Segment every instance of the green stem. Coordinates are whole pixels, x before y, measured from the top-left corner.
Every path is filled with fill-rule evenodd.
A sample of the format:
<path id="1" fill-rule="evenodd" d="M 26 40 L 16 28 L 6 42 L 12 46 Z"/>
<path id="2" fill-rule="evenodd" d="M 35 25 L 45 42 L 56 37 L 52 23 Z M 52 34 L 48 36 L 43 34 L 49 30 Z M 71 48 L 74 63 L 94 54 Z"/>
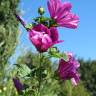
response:
<path id="1" fill-rule="evenodd" d="M 38 94 L 39 92 L 38 96 L 41 96 L 41 91 L 40 93 L 41 89 L 41 86 L 42 78 L 41 74 L 42 75 L 40 67 L 41 69 L 42 65 L 42 53 L 39 54 L 40 58 L 39 56 L 40 60 L 39 67 L 40 76 L 39 79 L 39 83 Z"/>
<path id="2" fill-rule="evenodd" d="M 72 96 L 72 86 L 70 84 L 69 89 L 69 95 L 67 96 Z"/>

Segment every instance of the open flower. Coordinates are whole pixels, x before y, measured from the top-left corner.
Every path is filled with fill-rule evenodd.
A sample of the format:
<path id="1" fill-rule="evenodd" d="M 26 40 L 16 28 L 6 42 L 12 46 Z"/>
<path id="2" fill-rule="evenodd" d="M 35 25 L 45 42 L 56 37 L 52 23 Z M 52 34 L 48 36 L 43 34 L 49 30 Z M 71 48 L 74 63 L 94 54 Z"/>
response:
<path id="1" fill-rule="evenodd" d="M 20 79 L 14 78 L 13 77 L 13 82 L 16 89 L 18 93 L 21 93 L 24 88 L 23 86 L 19 80 Z"/>
<path id="2" fill-rule="evenodd" d="M 77 28 L 77 27 L 79 20 L 78 16 L 77 16 L 71 12 L 70 11 L 72 6 L 71 3 L 68 2 L 62 3 L 61 0 L 49 0 L 48 3 L 48 7 L 50 14 L 51 18 L 55 20 L 56 23 L 60 26 L 70 28 Z"/>
<path id="3" fill-rule="evenodd" d="M 41 24 L 39 24 L 35 25 L 32 29 L 32 30 L 29 31 L 29 38 L 33 44 L 39 52 L 46 52 L 48 49 L 49 48 L 53 46 L 53 45 L 57 43 L 61 42 L 63 41 L 58 41 L 58 32 L 56 28 L 54 27 L 52 27 L 49 29 L 45 26 Z"/>
<path id="4" fill-rule="evenodd" d="M 67 53 L 69 58 L 69 62 L 68 60 L 67 62 L 62 59 L 60 60 L 59 65 L 57 72 L 60 78 L 60 79 L 65 80 L 71 79 L 73 85 L 77 85 L 77 83 L 78 83 L 80 79 L 79 78 L 80 76 L 78 72 L 77 71 L 77 70 L 80 66 L 79 62 L 75 60 L 75 58 L 71 55 L 73 54 Z"/>

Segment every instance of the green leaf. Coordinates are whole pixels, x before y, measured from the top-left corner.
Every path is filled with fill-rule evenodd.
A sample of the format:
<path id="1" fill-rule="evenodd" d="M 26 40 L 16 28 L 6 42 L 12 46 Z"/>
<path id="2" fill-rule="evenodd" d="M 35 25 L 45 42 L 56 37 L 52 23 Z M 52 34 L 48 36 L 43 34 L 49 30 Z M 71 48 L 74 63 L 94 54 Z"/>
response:
<path id="1" fill-rule="evenodd" d="M 31 73 L 31 69 L 25 64 L 16 64 L 17 68 L 18 66 L 18 71 L 17 71 L 19 76 L 22 77 L 29 77 L 27 76 Z"/>
<path id="2" fill-rule="evenodd" d="M 50 26 L 51 27 L 52 26 L 57 27 L 58 25 L 55 20 L 51 19 L 49 20 Z"/>
<path id="3" fill-rule="evenodd" d="M 44 67 L 41 67 L 36 70 L 36 76 L 39 78 L 43 77 L 41 78 L 43 79 L 47 77 L 47 71 L 48 70 L 44 69 Z"/>
<path id="4" fill-rule="evenodd" d="M 58 49 L 56 48 L 58 47 L 53 47 L 49 49 L 49 53 L 48 51 L 50 57 L 61 58 L 62 58 L 66 61 L 68 61 L 69 60 L 67 54 L 65 53 L 60 53 Z"/>
<path id="5" fill-rule="evenodd" d="M 26 24 L 25 28 L 28 29 L 32 29 L 33 25 L 32 27 L 32 24 Z"/>
<path id="6" fill-rule="evenodd" d="M 35 22 L 40 23 L 40 17 L 36 17 L 38 18 L 33 18 L 33 19 Z"/>
<path id="7" fill-rule="evenodd" d="M 60 57 L 59 50 L 58 52 L 57 47 L 52 47 L 51 49 L 50 47 L 48 54 L 49 52 L 49 55 L 53 57 L 58 57 L 56 58 Z"/>
<path id="8" fill-rule="evenodd" d="M 62 56 L 65 61 L 68 61 L 69 59 L 66 53 L 63 53 Z"/>

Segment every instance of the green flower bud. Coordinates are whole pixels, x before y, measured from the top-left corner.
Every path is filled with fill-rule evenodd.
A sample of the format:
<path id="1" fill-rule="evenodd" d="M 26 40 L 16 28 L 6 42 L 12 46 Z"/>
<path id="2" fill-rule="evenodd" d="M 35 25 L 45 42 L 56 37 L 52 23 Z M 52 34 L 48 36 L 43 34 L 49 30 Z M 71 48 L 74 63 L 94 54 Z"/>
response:
<path id="1" fill-rule="evenodd" d="M 45 12 L 43 7 L 39 7 L 38 9 L 38 13 L 41 15 L 43 15 Z"/>

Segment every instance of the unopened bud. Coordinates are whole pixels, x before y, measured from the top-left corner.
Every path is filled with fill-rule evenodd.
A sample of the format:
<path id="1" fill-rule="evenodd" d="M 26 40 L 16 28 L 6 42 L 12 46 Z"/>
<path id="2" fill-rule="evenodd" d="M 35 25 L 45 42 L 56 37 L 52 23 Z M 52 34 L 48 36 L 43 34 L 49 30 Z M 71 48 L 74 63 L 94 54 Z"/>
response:
<path id="1" fill-rule="evenodd" d="M 38 9 L 38 13 L 41 15 L 43 15 L 45 12 L 43 7 L 39 7 Z"/>

